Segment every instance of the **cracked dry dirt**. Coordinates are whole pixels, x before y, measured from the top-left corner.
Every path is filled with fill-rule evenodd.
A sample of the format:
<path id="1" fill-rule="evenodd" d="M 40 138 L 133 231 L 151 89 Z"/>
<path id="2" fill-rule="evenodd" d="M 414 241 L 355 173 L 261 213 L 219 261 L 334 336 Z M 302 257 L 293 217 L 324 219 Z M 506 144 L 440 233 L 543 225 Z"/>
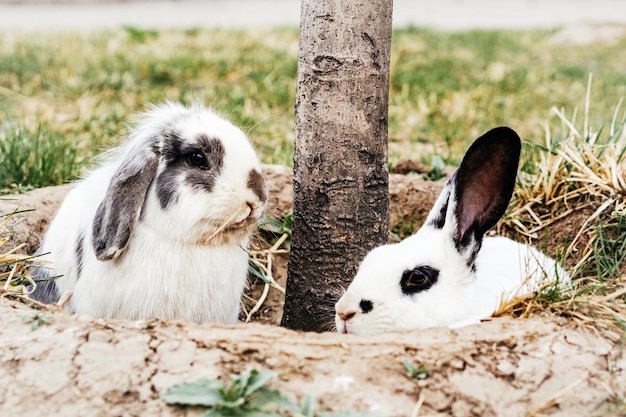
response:
<path id="1" fill-rule="evenodd" d="M 315 395 L 324 409 L 369 410 L 392 416 L 409 416 L 420 398 L 423 402 L 420 415 L 436 414 L 460 416 L 591 415 L 603 402 L 607 405 L 612 391 L 624 382 L 620 371 L 609 372 L 618 366 L 612 342 L 552 320 L 525 320 L 503 319 L 453 331 L 441 329 L 403 334 L 387 334 L 375 338 L 327 334 L 297 333 L 271 325 L 251 324 L 227 327 L 152 320 L 144 322 L 95 321 L 73 317 L 65 313 L 54 313 L 51 324 L 32 331 L 19 316 L 29 313 L 24 306 L 3 300 L 0 310 L 3 318 L 0 382 L 4 391 L 0 396 L 3 415 L 24 416 L 179 416 L 194 415 L 198 411 L 167 406 L 159 398 L 159 394 L 175 383 L 207 377 L 222 377 L 250 366 L 281 371 L 282 377 L 273 385 L 294 399 L 309 393 Z M 428 365 L 431 375 L 421 382 L 408 378 L 401 364 L 403 358 Z"/>
<path id="2" fill-rule="evenodd" d="M 0 416 L 190 416 L 202 413 L 197 409 L 172 407 L 159 400 L 160 393 L 174 384 L 204 378 L 223 378 L 252 366 L 279 371 L 282 375 L 272 385 L 294 400 L 314 394 L 323 410 L 361 410 L 387 416 L 618 416 L 615 405 L 626 390 L 625 362 L 622 358 L 621 334 L 595 332 L 592 326 L 578 327 L 566 319 L 547 315 L 531 319 L 500 318 L 458 330 L 440 329 L 366 337 L 328 333 L 299 333 L 277 327 L 282 301 L 278 292 L 273 292 L 257 322 L 229 327 L 154 320 L 136 322 L 95 320 L 58 311 L 51 312 L 50 322 L 33 331 L 25 318 L 36 312 L 27 305 L 5 299 L 0 300 Z M 68 187 L 37 190 L 19 199 L 20 206 L 37 208 L 36 212 L 22 214 L 14 228 L 16 242 L 24 241 L 36 248 L 42 233 Z M 392 176 L 391 201 L 418 222 L 429 209 L 442 184 L 424 183 L 415 178 Z M 290 198 L 290 172 L 280 167 L 267 168 L 272 188 L 274 216 L 288 210 Z M 409 378 L 401 362 L 405 359 L 428 366 L 429 376 L 421 381 Z M 18 201 L 0 201 L 0 213 L 14 209 Z M 284 281 L 284 267 L 275 274 Z"/>

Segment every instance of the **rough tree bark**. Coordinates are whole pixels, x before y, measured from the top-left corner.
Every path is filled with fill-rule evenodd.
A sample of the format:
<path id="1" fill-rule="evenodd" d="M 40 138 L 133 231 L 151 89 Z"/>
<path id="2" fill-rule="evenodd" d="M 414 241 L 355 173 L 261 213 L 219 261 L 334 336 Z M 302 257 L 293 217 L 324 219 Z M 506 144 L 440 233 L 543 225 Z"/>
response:
<path id="1" fill-rule="evenodd" d="M 294 161 L 294 225 L 284 312 L 282 324 L 288 328 L 316 331 L 328 330 L 333 321 L 333 306 L 338 297 L 338 289 L 349 284 L 361 260 L 370 249 L 387 241 L 389 218 L 387 151 L 389 65 L 392 17 L 392 0 L 302 0 L 300 49 L 295 112 L 296 138 Z"/>

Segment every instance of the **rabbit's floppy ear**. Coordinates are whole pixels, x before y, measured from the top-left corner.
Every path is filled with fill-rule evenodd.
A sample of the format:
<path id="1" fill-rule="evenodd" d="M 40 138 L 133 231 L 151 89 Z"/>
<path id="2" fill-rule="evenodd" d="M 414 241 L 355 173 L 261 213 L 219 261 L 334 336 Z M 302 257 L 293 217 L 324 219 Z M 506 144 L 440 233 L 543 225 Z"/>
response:
<path id="1" fill-rule="evenodd" d="M 101 261 L 114 259 L 125 249 L 146 196 L 147 190 L 154 178 L 159 164 L 159 154 L 155 140 L 150 145 L 139 150 L 131 150 L 113 175 L 104 199 L 98 207 L 93 222 L 93 246 L 97 259 Z"/>
<path id="2" fill-rule="evenodd" d="M 512 129 L 505 127 L 499 127 L 491 130 L 475 140 L 466 153 L 456 174 L 454 190 L 456 229 L 453 233 L 454 244 L 459 250 L 467 248 L 473 242 L 479 243 L 484 235 L 503 215 L 511 198 L 515 184 L 521 148 L 521 142 L 519 137 Z"/>

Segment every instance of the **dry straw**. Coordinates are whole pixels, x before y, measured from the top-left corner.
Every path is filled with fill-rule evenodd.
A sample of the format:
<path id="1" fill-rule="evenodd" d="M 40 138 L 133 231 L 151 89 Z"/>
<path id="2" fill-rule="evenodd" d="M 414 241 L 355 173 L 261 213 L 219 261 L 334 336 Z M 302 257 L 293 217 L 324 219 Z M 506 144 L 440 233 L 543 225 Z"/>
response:
<path id="1" fill-rule="evenodd" d="M 263 290 L 260 297 L 256 300 L 245 296 L 255 303 L 250 310 L 246 310 L 244 305 L 244 313 L 246 316 L 245 322 L 250 322 L 254 314 L 258 312 L 267 298 L 271 287 L 279 291 L 284 295 L 285 291 L 275 280 L 273 274 L 273 265 L 275 257 L 279 255 L 283 255 L 289 252 L 287 249 L 281 249 L 282 244 L 289 238 L 289 233 L 283 233 L 275 243 L 266 249 L 262 248 L 250 251 L 250 261 L 251 271 L 263 281 Z M 266 241 L 260 238 L 261 242 L 256 246 L 263 246 L 267 247 L 271 245 Z"/>
<path id="2" fill-rule="evenodd" d="M 618 264 L 611 277 L 601 276 L 599 264 L 602 260 L 597 249 L 608 243 L 607 239 L 622 240 L 626 237 L 626 112 L 622 108 L 622 99 L 614 111 L 606 137 L 602 137 L 602 129 L 593 131 L 589 122 L 591 80 L 590 75 L 586 96 L 582 130 L 576 128 L 576 111 L 569 119 L 562 110 L 553 108 L 552 112 L 567 133 L 560 140 L 555 137 L 547 124 L 544 149 L 534 154 L 529 161 L 534 173 L 521 173 L 511 205 L 513 209 L 508 214 L 503 226 L 513 229 L 515 233 L 538 243 L 547 228 L 575 213 L 587 213 L 577 230 L 569 230 L 569 241 L 563 241 L 559 259 L 570 264 L 574 282 L 572 290 L 563 292 L 555 285 L 547 284 L 538 294 L 509 302 L 501 306 L 499 314 L 529 315 L 550 310 L 596 329 L 623 334 L 626 329 L 626 284 L 625 267 L 618 262 L 626 257 L 624 244 L 618 246 L 612 255 Z"/>
<path id="3" fill-rule="evenodd" d="M 36 286 L 29 273 L 29 269 L 32 264 L 45 261 L 35 257 L 16 253 L 26 245 L 24 244 L 19 245 L 5 252 L 1 252 L 3 247 L 6 245 L 9 239 L 9 225 L 12 217 L 19 212 L 17 210 L 8 214 L 0 214 L 0 297 L 10 296 L 13 297 L 25 298 L 28 292 L 25 288 L 29 285 Z"/>

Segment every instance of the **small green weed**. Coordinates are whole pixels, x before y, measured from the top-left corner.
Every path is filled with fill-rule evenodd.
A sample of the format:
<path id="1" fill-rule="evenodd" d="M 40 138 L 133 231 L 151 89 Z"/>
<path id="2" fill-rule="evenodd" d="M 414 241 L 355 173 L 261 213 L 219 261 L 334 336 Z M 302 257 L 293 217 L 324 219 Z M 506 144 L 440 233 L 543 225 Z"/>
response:
<path id="1" fill-rule="evenodd" d="M 558 281 L 554 281 L 556 282 L 551 282 L 541 288 L 537 293 L 535 297 L 537 302 L 550 304 L 559 302 L 565 300 L 568 296 Z"/>
<path id="2" fill-rule="evenodd" d="M 209 408 L 201 417 L 281 417 L 285 416 L 306 417 L 375 417 L 369 414 L 348 412 L 337 413 L 316 412 L 315 400 L 309 396 L 305 397 L 300 406 L 286 397 L 279 391 L 268 387 L 267 384 L 278 376 L 278 373 L 270 371 L 259 371 L 253 368 L 238 374 L 231 375 L 227 384 L 211 379 L 203 379 L 195 382 L 176 385 L 167 390 L 161 397 L 166 403 L 174 405 L 199 406 Z"/>
<path id="3" fill-rule="evenodd" d="M 293 227 L 293 213 L 290 212 L 281 219 L 277 219 L 266 217 L 258 228 L 261 232 L 269 237 L 269 241 L 273 244 L 285 234 L 287 235 L 283 242 L 284 248 L 290 249 L 292 231 Z"/>
<path id="4" fill-rule="evenodd" d="M 32 332 L 40 327 L 41 325 L 45 325 L 50 323 L 51 319 L 51 312 L 35 312 L 27 315 L 21 315 L 20 318 L 24 321 L 30 323 Z"/>
<path id="5" fill-rule="evenodd" d="M 399 223 L 393 224 L 392 223 L 391 228 L 389 242 L 399 242 L 404 239 L 413 234 L 417 229 L 418 223 L 418 219 L 413 218 L 409 218 L 402 213 L 402 209 L 399 205 L 395 207 L 396 211 L 400 220 Z"/>
<path id="6" fill-rule="evenodd" d="M 424 175 L 424 178 L 431 181 L 437 181 L 445 177 L 445 163 L 443 159 L 440 155 L 433 155 L 431 159 L 431 168 L 430 172 Z"/>
<path id="7" fill-rule="evenodd" d="M 427 379 L 430 375 L 430 371 L 428 367 L 424 364 L 414 365 L 411 361 L 407 360 L 403 360 L 402 363 L 404 367 L 408 374 L 408 376 L 414 379 Z"/>
<path id="8" fill-rule="evenodd" d="M 229 385 L 216 380 L 203 379 L 192 383 L 185 383 L 171 387 L 162 395 L 162 399 L 169 404 L 200 406 L 210 408 L 203 416 L 244 416 L 248 415 L 269 416 L 277 416 L 276 408 L 292 407 L 292 403 L 283 396 L 279 391 L 269 388 L 265 385 L 278 375 L 274 372 L 260 372 L 255 369 L 251 369 L 239 375 L 231 375 Z"/>

